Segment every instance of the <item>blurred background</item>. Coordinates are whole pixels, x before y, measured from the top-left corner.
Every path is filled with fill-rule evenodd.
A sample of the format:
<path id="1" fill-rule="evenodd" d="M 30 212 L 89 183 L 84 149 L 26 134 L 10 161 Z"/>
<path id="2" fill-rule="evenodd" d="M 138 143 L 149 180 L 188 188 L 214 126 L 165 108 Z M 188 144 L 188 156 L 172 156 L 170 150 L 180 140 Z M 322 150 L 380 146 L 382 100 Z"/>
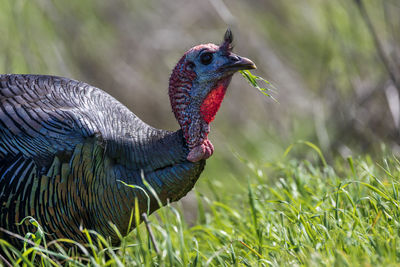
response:
<path id="1" fill-rule="evenodd" d="M 209 0 L 205 1 L 185 0 L 112 0 L 74 0 L 64 1 L 42 0 L 0 0 L 0 73 L 30 73 L 58 75 L 84 81 L 106 91 L 122 102 L 147 123 L 158 128 L 176 130 L 178 126 L 171 111 L 167 91 L 169 76 L 174 65 L 186 50 L 199 43 L 220 42 L 227 27 L 231 27 L 234 33 L 235 52 L 253 60 L 259 68 L 252 72 L 269 80 L 277 89 L 274 95 L 278 104 L 249 85 L 241 75 L 235 75 L 221 108 L 212 126 L 210 137 L 216 150 L 197 186 L 207 188 L 211 184 L 215 187 L 234 178 L 235 183 L 224 183 L 232 190 L 246 182 L 244 169 L 256 165 L 262 165 L 281 157 L 288 146 L 300 140 L 307 140 L 318 146 L 329 161 L 337 155 L 344 157 L 361 153 L 374 153 L 382 150 L 382 146 L 391 153 L 399 154 L 400 90 L 400 0 L 339 0 L 335 1 L 317 0 L 298 1 L 288 0 Z M 300 158 L 314 158 L 316 152 L 298 145 L 291 153 Z M 237 164 L 242 160 L 250 164 Z"/>

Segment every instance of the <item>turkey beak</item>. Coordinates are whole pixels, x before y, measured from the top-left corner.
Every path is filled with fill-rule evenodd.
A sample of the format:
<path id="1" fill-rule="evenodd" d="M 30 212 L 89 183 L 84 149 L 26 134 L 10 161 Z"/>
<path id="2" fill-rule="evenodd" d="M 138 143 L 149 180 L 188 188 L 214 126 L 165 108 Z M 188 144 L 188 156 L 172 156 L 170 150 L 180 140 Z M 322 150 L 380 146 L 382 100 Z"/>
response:
<path id="1" fill-rule="evenodd" d="M 241 70 L 245 70 L 256 69 L 256 65 L 249 59 L 244 57 L 241 57 L 232 53 L 232 54 L 228 56 L 229 60 L 229 62 L 223 65 L 221 68 L 224 71 L 233 71 L 233 72 Z"/>

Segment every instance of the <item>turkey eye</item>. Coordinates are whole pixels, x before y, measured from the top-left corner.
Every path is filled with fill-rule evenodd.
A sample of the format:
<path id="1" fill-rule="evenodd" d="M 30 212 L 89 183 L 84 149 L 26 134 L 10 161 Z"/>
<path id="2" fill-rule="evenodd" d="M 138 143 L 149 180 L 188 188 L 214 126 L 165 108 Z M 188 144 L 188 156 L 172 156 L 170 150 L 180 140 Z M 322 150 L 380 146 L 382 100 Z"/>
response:
<path id="1" fill-rule="evenodd" d="M 213 57 L 212 53 L 206 52 L 207 53 L 203 53 L 200 58 L 201 63 L 205 65 L 207 65 L 211 63 L 213 58 Z"/>

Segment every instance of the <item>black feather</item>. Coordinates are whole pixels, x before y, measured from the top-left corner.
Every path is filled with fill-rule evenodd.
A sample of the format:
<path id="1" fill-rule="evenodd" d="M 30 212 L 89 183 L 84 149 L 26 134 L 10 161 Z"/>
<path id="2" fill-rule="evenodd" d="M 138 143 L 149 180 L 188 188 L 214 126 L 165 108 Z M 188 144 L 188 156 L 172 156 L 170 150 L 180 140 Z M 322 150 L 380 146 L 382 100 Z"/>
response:
<path id="1" fill-rule="evenodd" d="M 226 32 L 225 31 L 223 43 L 220 46 L 222 50 L 224 50 L 228 52 L 232 51 L 233 47 L 232 45 L 233 39 L 233 34 L 229 27 Z"/>
<path id="2" fill-rule="evenodd" d="M 233 41 L 233 34 L 230 28 L 228 28 L 225 33 L 224 38 L 224 42 L 227 43 L 231 44 Z"/>

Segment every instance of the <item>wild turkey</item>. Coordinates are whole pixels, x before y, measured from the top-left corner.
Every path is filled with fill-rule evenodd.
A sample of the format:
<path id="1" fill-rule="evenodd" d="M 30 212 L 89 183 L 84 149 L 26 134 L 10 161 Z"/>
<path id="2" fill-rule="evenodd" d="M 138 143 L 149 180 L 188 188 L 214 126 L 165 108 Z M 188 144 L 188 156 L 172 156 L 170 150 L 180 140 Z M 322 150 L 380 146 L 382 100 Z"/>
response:
<path id="1" fill-rule="evenodd" d="M 232 76 L 236 71 L 255 68 L 254 62 L 231 52 L 232 33 L 228 30 L 221 45 L 204 44 L 193 47 L 184 54 L 172 72 L 169 83 L 169 96 L 173 111 L 181 129 L 175 132 L 171 132 L 150 127 L 118 101 L 103 91 L 82 82 L 60 77 L 40 75 L 0 75 L 0 227 L 23 236 L 34 229 L 27 223 L 16 225 L 27 216 L 35 217 L 48 234 L 47 239 L 70 238 L 84 243 L 86 239 L 79 227 L 93 229 L 104 236 L 111 237 L 112 243 L 118 243 L 118 238 L 108 222 L 114 223 L 123 235 L 129 232 L 128 225 L 135 197 L 139 199 L 140 213 L 147 210 L 147 199 L 142 190 L 130 188 L 119 181 L 140 186 L 147 190 L 142 181 L 142 175 L 159 196 L 163 204 L 179 200 L 191 190 L 204 168 L 206 159 L 212 155 L 214 148 L 208 139 L 209 125 L 219 108 Z M 155 198 L 151 197 L 150 208 L 151 212 L 159 208 Z M 0 237 L 10 240 L 15 245 L 20 246 L 19 242 L 3 232 Z"/>

